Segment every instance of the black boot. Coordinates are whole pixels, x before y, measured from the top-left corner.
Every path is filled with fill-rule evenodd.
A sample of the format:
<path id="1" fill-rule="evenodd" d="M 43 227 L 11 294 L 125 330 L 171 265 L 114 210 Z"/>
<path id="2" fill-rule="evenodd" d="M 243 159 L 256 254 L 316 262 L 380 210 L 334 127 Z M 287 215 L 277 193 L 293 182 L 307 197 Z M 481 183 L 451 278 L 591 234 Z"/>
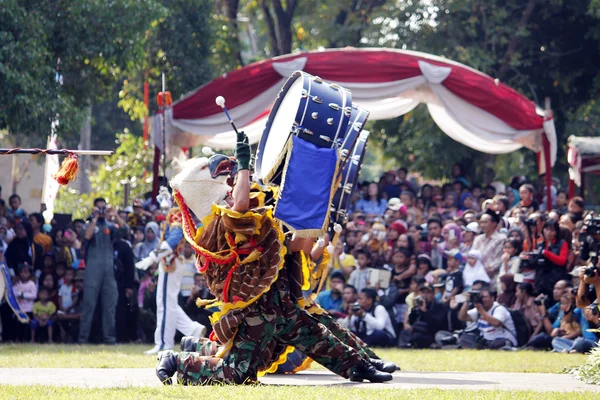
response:
<path id="1" fill-rule="evenodd" d="M 164 385 L 172 385 L 172 376 L 177 372 L 178 358 L 178 354 L 172 351 L 165 351 L 158 354 L 158 363 L 156 367 L 156 372 L 157 376 Z"/>
<path id="2" fill-rule="evenodd" d="M 184 352 L 195 352 L 196 350 L 196 345 L 198 341 L 199 340 L 192 336 L 184 336 L 181 340 L 180 345 L 181 351 Z"/>
<path id="3" fill-rule="evenodd" d="M 392 362 L 388 362 L 380 359 L 371 359 L 373 358 L 369 359 L 370 363 L 379 371 L 388 373 L 392 373 L 396 371 L 398 371 L 401 369 L 396 364 Z"/>
<path id="4" fill-rule="evenodd" d="M 380 383 L 390 381 L 393 379 L 392 375 L 388 373 L 378 371 L 372 364 L 366 361 L 362 361 L 356 368 L 354 372 L 350 375 L 350 381 L 355 382 L 362 382 L 363 380 L 367 380 L 373 383 Z"/>

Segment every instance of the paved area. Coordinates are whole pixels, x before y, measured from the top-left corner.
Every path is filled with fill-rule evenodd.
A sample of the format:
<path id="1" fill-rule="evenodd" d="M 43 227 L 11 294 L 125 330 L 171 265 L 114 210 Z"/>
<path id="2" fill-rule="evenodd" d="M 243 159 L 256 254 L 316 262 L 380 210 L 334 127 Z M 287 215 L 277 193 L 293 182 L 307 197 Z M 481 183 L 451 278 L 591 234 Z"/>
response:
<path id="1" fill-rule="evenodd" d="M 469 389 L 556 391 L 587 391 L 600 393 L 600 386 L 588 385 L 579 381 L 568 375 L 555 374 L 472 372 L 396 372 L 392 382 L 383 384 L 352 383 L 326 371 L 306 371 L 295 375 L 271 375 L 261 379 L 262 383 L 270 385 L 340 385 L 351 387 L 403 389 L 428 388 L 450 389 Z M 160 386 L 153 369 L 142 368 L 136 369 L 115 369 L 23 368 L 0 368 L 0 384 L 20 385 L 32 383 L 46 385 L 99 388 L 103 387 Z"/>

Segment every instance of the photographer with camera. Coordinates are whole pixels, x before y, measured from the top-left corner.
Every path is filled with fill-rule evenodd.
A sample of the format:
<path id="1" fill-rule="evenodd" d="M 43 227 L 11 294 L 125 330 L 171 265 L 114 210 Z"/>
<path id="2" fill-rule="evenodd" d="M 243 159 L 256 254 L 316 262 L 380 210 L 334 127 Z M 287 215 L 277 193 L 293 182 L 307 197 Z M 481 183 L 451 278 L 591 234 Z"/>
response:
<path id="1" fill-rule="evenodd" d="M 350 306 L 349 310 L 349 326 L 350 330 L 362 339 L 369 346 L 383 347 L 394 346 L 396 339 L 396 334 L 390 317 L 385 307 L 376 302 L 377 294 L 375 290 L 370 288 L 365 288 L 359 293 L 357 302 Z"/>
<path id="2" fill-rule="evenodd" d="M 474 291 L 468 292 L 464 294 L 467 300 L 463 304 L 459 312 L 459 319 L 464 322 L 477 322 L 477 330 L 473 332 L 466 332 L 460 335 L 459 342 L 462 348 L 490 349 L 498 349 L 507 346 L 517 346 L 517 332 L 511 315 L 508 309 L 496 302 L 496 293 L 487 288 L 485 288 L 478 292 Z"/>
<path id="3" fill-rule="evenodd" d="M 118 296 L 117 284 L 115 278 L 113 241 L 116 236 L 114 232 L 118 229 L 128 230 L 126 223 L 119 217 L 114 209 L 108 208 L 105 199 L 98 198 L 94 200 L 94 207 L 92 215 L 85 229 L 84 237 L 86 241 L 86 252 L 84 284 L 84 294 L 80 328 L 79 343 L 84 344 L 88 341 L 95 309 L 99 299 L 102 307 L 102 320 L 103 340 L 105 344 L 112 344 L 116 343 L 115 330 L 115 315 Z M 118 222 L 118 227 L 109 222 L 113 217 Z"/>
<path id="4" fill-rule="evenodd" d="M 419 287 L 419 295 L 413 301 L 413 306 L 409 315 L 408 320 L 410 328 L 401 332 L 399 343 L 401 347 L 424 348 L 429 348 L 434 342 L 435 334 L 442 329 L 447 329 L 445 325 L 447 312 L 445 307 L 441 304 L 435 301 L 433 288 L 428 282 L 423 282 Z"/>
<path id="5" fill-rule="evenodd" d="M 563 315 L 560 309 L 560 300 L 569 288 L 567 281 L 561 280 L 556 282 L 553 288 L 552 300 L 549 300 L 547 295 L 543 294 L 538 295 L 534 300 L 534 303 L 538 308 L 542 317 L 542 329 L 540 333 L 533 335 L 529 341 L 524 347 L 534 349 L 546 349 L 551 347 L 552 338 L 550 335 L 554 329 L 560 326 L 560 321 Z M 555 303 L 549 308 L 545 305 L 548 303 Z"/>
<path id="6" fill-rule="evenodd" d="M 558 238 L 559 226 L 557 220 L 547 220 L 543 226 L 543 233 L 544 241 L 539 245 L 536 253 L 526 253 L 521 257 L 522 261 L 522 267 L 525 268 L 529 265 L 535 265 L 535 287 L 537 292 L 549 296 L 552 294 L 555 283 L 567 277 L 566 264 L 567 266 L 569 248 L 565 241 Z"/>

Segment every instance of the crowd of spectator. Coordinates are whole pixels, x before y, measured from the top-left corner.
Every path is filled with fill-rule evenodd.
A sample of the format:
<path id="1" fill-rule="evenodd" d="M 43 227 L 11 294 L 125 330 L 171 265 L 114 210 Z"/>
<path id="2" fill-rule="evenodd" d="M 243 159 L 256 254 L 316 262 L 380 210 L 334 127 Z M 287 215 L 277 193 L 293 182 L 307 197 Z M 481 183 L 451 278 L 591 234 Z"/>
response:
<path id="1" fill-rule="evenodd" d="M 315 301 L 371 346 L 392 346 L 404 348 L 434 348 L 549 349 L 562 352 L 586 352 L 596 345 L 598 337 L 587 329 L 600 326 L 594 291 L 582 286 L 590 301 L 575 301 L 586 260 L 581 260 L 578 236 L 584 222 L 584 200 L 578 197 L 568 200 L 565 193 L 552 186 L 552 210 L 545 209 L 545 188 L 515 176 L 508 185 L 496 181 L 486 185 L 468 182 L 460 166 L 455 165 L 449 184 L 421 184 L 404 168 L 387 172 L 376 182 L 361 183 L 352 200 L 347 223 L 335 247 L 327 285 L 317 296 Z M 6 303 L 1 305 L 1 336 L 4 341 L 53 341 L 87 343 L 152 342 L 156 321 L 156 265 L 142 272 L 133 265 L 159 246 L 164 214 L 148 201 L 135 200 L 132 205 L 119 210 L 108 207 L 103 199 L 95 199 L 93 213 L 88 220 L 73 220 L 66 226 L 46 225 L 40 213 L 27 214 L 20 206 L 19 195 L 12 195 L 6 204 L 0 197 L 0 253 L 12 276 L 14 294 L 31 321 L 26 324 L 18 321 Z M 191 318 L 210 328 L 207 311 L 195 307 L 196 298 L 211 298 L 202 276 L 195 272 L 191 247 L 186 245 L 183 256 L 186 275 L 181 284 L 180 303 Z"/>
<path id="2" fill-rule="evenodd" d="M 586 352 L 596 345 L 599 336 L 587 329 L 599 327 L 594 287 L 582 284 L 580 290 L 589 301 L 576 301 L 578 288 L 588 262 L 580 258 L 579 233 L 584 223 L 584 200 L 578 196 L 568 200 L 565 192 L 552 185 L 552 209 L 546 209 L 546 188 L 516 176 L 507 184 L 496 181 L 486 185 L 468 182 L 459 164 L 452 168 L 452 181 L 443 185 L 419 184 L 405 168 L 389 171 L 376 182 L 363 183 L 353 199 L 347 224 L 335 249 L 329 288 L 318 295 L 315 300 L 370 345 L 406 348 L 434 348 L 545 349 L 561 352 Z"/>
<path id="3" fill-rule="evenodd" d="M 21 207 L 21 198 L 14 193 L 7 202 L 2 199 L 0 190 L 0 262 L 4 262 L 12 281 L 13 292 L 21 308 L 29 316 L 29 322 L 20 322 L 4 299 L 0 299 L 0 342 L 25 342 L 101 343 L 110 344 L 131 342 L 153 343 L 156 324 L 156 300 L 157 264 L 142 272 L 135 268 L 135 263 L 148 256 L 159 244 L 161 232 L 159 225 L 165 218 L 164 212 L 153 209 L 149 201 L 135 200 L 132 206 L 119 210 L 108 207 L 104 199 L 99 198 L 94 201 L 92 214 L 87 221 L 76 219 L 61 227 L 54 219 L 51 224 L 46 224 L 41 213 L 27 213 Z M 181 258 L 186 277 L 182 280 L 179 302 L 192 319 L 210 328 L 207 312 L 195 306 L 195 300 L 211 298 L 203 277 L 195 271 L 192 246 L 184 245 Z"/>

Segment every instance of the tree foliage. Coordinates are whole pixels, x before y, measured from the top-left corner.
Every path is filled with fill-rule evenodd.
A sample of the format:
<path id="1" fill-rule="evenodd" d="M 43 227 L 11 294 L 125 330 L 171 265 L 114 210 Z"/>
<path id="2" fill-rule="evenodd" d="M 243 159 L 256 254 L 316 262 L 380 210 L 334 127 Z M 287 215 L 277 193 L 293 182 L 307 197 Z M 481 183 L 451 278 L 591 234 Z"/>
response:
<path id="1" fill-rule="evenodd" d="M 73 214 L 74 218 L 83 218 L 89 215 L 95 198 L 102 197 L 106 199 L 108 204 L 114 207 L 123 206 L 124 194 L 124 183 L 130 182 L 130 198 L 143 198 L 146 193 L 151 190 L 152 176 L 150 172 L 153 159 L 153 151 L 149 148 L 144 148 L 143 139 L 135 136 L 128 132 L 117 135 L 116 142 L 118 146 L 114 154 L 105 158 L 105 161 L 89 173 L 90 180 L 92 187 L 92 192 L 88 194 L 80 194 L 79 191 L 70 186 L 61 188 L 59 194 L 55 212 Z"/>

